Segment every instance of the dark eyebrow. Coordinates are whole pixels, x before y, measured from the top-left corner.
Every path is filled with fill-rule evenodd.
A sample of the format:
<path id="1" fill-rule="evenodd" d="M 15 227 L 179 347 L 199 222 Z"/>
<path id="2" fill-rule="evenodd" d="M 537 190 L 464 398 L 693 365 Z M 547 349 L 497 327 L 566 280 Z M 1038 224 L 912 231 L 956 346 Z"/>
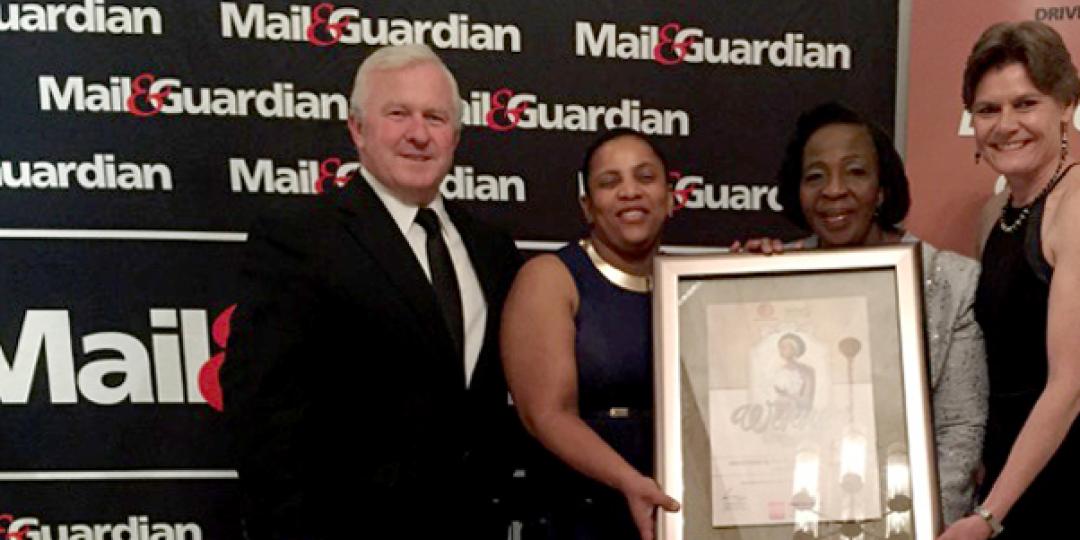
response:
<path id="1" fill-rule="evenodd" d="M 592 176 L 598 177 L 603 176 L 607 174 L 613 174 L 618 175 L 618 170 L 613 168 L 608 168 L 606 169 L 602 169 L 592 174 Z"/>

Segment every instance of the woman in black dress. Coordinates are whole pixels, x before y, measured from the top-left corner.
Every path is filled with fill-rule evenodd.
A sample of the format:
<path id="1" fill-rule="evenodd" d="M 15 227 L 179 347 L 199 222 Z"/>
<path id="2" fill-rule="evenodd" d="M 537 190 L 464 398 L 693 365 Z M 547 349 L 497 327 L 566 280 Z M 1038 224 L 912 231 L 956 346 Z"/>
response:
<path id="1" fill-rule="evenodd" d="M 976 513 L 955 523 L 940 537 L 944 540 L 994 538 L 1077 538 L 1072 513 L 1077 509 L 1074 493 L 1080 486 L 1080 431 L 1073 423 L 1080 409 L 1080 171 L 1068 156 L 1068 127 L 1073 120 L 1080 87 L 1077 72 L 1059 35 L 1045 24 L 1029 21 L 994 25 L 982 34 L 968 59 L 963 82 L 963 102 L 972 115 L 976 145 L 975 159 L 984 161 L 1007 180 L 1007 201 L 993 208 L 994 219 L 982 249 L 982 273 L 976 295 L 976 317 L 985 334 L 990 382 L 990 406 L 983 461 L 987 472 Z"/>

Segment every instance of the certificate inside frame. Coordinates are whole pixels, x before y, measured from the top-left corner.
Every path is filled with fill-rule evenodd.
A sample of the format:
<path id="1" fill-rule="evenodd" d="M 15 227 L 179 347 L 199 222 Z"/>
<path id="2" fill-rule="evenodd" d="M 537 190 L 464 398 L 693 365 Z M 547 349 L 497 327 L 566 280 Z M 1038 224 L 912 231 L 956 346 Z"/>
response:
<path id="1" fill-rule="evenodd" d="M 940 531 L 937 475 L 931 426 L 924 344 L 920 252 L 915 243 L 854 249 L 801 251 L 772 257 L 758 255 L 658 256 L 654 268 L 654 323 L 657 480 L 665 491 L 683 503 L 679 513 L 658 512 L 659 540 L 901 539 L 934 540 Z"/>

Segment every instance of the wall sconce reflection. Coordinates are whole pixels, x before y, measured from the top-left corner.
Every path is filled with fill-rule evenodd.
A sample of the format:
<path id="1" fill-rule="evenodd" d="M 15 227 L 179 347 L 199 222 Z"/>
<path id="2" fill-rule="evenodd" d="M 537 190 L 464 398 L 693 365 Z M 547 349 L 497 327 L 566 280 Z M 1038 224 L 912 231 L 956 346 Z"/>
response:
<path id="1" fill-rule="evenodd" d="M 900 443 L 894 443 L 887 449 L 886 470 L 886 490 L 887 500 L 886 529 L 886 538 L 890 540 L 909 540 L 912 536 L 912 521 L 911 510 L 912 506 L 910 468 L 908 464 L 908 455 L 906 446 Z"/>
<path id="2" fill-rule="evenodd" d="M 887 449 L 885 470 L 886 486 L 886 510 L 883 535 L 878 520 L 859 521 L 850 518 L 862 498 L 858 494 L 863 486 L 866 458 L 866 438 L 855 432 L 846 434 L 840 445 L 841 459 L 840 485 L 845 501 L 843 508 L 844 515 L 833 518 L 821 514 L 820 472 L 821 452 L 816 446 L 805 446 L 795 454 L 792 504 L 794 523 L 792 540 L 813 540 L 833 538 L 845 540 L 912 540 L 913 536 L 910 468 L 906 446 L 900 443 L 891 444 Z"/>
<path id="3" fill-rule="evenodd" d="M 815 447 L 809 446 L 796 453 L 795 460 L 792 503 L 794 522 L 794 533 L 793 538 L 801 540 L 810 540 L 818 537 L 819 528 L 820 502 L 819 479 L 820 463 L 819 450 Z"/>
<path id="4" fill-rule="evenodd" d="M 867 483 L 868 467 L 870 452 L 879 452 L 877 447 L 871 448 L 868 436 L 860 431 L 855 420 L 854 378 L 854 362 L 862 347 L 856 338 L 845 338 L 838 343 L 838 348 L 847 362 L 847 425 L 837 446 L 832 447 L 826 459 L 836 451 L 839 455 L 839 474 L 835 488 L 831 483 L 833 479 L 826 479 L 825 491 L 840 498 L 839 515 L 831 516 L 823 515 L 821 511 L 821 449 L 815 446 L 804 446 L 796 452 L 795 457 L 791 505 L 793 509 L 793 540 L 839 539 L 844 540 L 913 540 L 911 479 L 907 447 L 901 443 L 892 443 L 885 451 L 885 514 L 882 518 L 866 519 L 865 505 L 869 497 L 879 497 L 879 493 L 863 493 Z"/>

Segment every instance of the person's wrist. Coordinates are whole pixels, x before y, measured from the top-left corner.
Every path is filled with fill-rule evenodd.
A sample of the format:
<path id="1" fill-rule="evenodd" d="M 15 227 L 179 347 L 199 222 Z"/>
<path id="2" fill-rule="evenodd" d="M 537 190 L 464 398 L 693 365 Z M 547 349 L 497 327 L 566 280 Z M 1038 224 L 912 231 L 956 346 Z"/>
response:
<path id="1" fill-rule="evenodd" d="M 617 490 L 625 494 L 631 493 L 640 475 L 633 467 L 628 466 L 617 478 L 614 487 Z"/>
<path id="2" fill-rule="evenodd" d="M 1001 523 L 988 508 L 980 504 L 975 506 L 973 515 L 979 517 L 990 530 L 990 538 L 994 538 L 1003 532 L 1004 528 Z"/>

